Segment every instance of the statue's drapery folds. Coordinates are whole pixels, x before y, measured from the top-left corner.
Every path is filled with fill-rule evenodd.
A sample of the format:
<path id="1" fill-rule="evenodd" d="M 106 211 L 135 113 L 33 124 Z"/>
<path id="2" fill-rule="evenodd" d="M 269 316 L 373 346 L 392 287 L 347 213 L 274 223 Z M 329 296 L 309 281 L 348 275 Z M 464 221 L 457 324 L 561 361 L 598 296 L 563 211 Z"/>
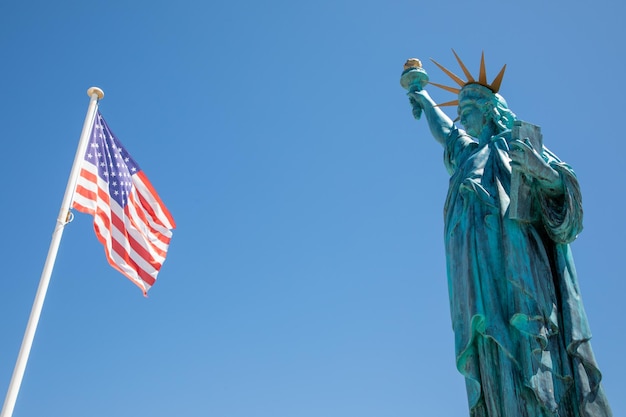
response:
<path id="1" fill-rule="evenodd" d="M 444 163 L 451 177 L 444 212 L 445 241 L 450 308 L 455 340 L 456 366 L 465 378 L 471 417 L 612 417 L 611 411 L 601 385 L 601 376 L 590 345 L 591 335 L 579 290 L 570 244 L 582 230 L 582 201 L 579 186 L 573 170 L 544 147 L 539 127 L 518 120 L 499 93 L 506 65 L 489 84 L 482 55 L 479 77 L 473 77 L 455 52 L 454 54 L 468 81 L 462 79 L 433 60 L 460 88 L 430 83 L 458 95 L 456 100 L 437 105 L 424 88 L 430 81 L 419 60 L 408 60 L 401 77 L 401 85 L 407 89 L 414 117 L 419 120 L 424 114 L 433 137 L 444 147 Z M 460 130 L 440 108 L 447 105 L 457 105 L 458 119 L 465 130 Z"/>
<path id="2" fill-rule="evenodd" d="M 531 189 L 537 221 L 526 223 L 509 219 L 507 212 L 510 201 L 511 166 L 506 132 L 495 136 L 485 143 L 478 143 L 461 130 L 455 128 L 450 131 L 444 146 L 445 164 L 452 177 L 445 207 L 445 238 L 451 314 L 455 336 L 457 368 L 465 377 L 472 416 L 571 416 L 600 417 L 611 415 L 599 382 L 601 377 L 589 344 L 591 336 L 578 287 L 576 273 L 569 245 L 582 229 L 582 210 L 580 190 L 574 172 L 545 148 L 541 156 L 561 176 L 563 192 L 556 195 L 547 195 L 538 184 Z"/>

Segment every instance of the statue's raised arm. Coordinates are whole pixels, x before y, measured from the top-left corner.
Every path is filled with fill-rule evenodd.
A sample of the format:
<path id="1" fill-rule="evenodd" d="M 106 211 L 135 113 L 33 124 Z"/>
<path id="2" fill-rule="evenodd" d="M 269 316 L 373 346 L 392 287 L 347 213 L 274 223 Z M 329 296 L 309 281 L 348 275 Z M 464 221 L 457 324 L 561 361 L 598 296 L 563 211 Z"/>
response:
<path id="1" fill-rule="evenodd" d="M 437 105 L 424 88 L 429 79 L 427 74 L 423 68 L 420 60 L 415 58 L 410 58 L 404 65 L 404 70 L 401 77 L 401 85 L 408 90 L 407 94 L 413 110 L 414 117 L 419 120 L 423 112 L 428 122 L 432 135 L 440 144 L 444 145 L 445 141 L 454 125 L 452 121 Z"/>
<path id="2" fill-rule="evenodd" d="M 579 291 L 575 267 L 569 245 L 582 230 L 582 200 L 576 176 L 571 168 L 544 147 L 538 126 L 518 121 L 499 92 L 506 66 L 502 68 L 491 83 L 487 82 L 484 55 L 481 59 L 479 76 L 474 78 L 455 52 L 456 58 L 465 76 L 464 80 L 433 60 L 458 86 L 452 87 L 432 83 L 417 58 L 406 62 L 400 84 L 406 89 L 416 120 L 424 114 L 433 137 L 444 147 L 444 161 L 451 176 L 444 211 L 444 233 L 452 325 L 455 335 L 456 366 L 465 378 L 471 417 L 612 417 L 611 411 L 601 385 L 601 375 L 590 345 L 591 335 Z M 457 94 L 457 100 L 437 105 L 424 88 L 428 83 Z M 460 123 L 464 129 L 457 128 L 440 107 L 456 104 Z M 526 184 L 525 192 L 516 191 L 520 177 Z M 528 209 L 527 215 L 519 216 L 521 205 Z"/>

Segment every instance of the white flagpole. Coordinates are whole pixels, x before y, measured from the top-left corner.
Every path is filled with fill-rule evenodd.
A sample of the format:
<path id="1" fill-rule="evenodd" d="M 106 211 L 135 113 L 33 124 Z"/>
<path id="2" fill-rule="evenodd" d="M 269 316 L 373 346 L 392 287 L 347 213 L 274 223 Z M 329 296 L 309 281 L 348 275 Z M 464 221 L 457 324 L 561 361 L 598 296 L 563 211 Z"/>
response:
<path id="1" fill-rule="evenodd" d="M 79 142 L 60 210 L 52 237 L 49 249 L 40 279 L 38 288 L 16 363 L 0 417 L 11 417 L 24 374 L 30 352 L 54 265 L 64 228 L 68 221 L 70 208 L 74 192 L 95 116 L 99 99 L 103 98 L 104 94 L 102 90 L 96 87 L 92 87 L 87 90 L 90 101 Z"/>

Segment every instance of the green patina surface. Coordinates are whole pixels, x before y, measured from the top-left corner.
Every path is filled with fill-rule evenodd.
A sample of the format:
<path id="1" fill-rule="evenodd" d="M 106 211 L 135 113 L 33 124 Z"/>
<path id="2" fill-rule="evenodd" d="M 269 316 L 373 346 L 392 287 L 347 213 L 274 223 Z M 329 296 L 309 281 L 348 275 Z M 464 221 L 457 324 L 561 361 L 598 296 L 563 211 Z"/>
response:
<path id="1" fill-rule="evenodd" d="M 455 339 L 457 368 L 465 378 L 471 417 L 510 417 L 604 417 L 612 415 L 601 385 L 601 376 L 590 345 L 591 335 L 579 290 L 570 244 L 582 230 L 583 211 L 580 190 L 573 170 L 545 147 L 536 150 L 530 139 L 513 137 L 512 130 L 517 120 L 504 99 L 486 83 L 466 82 L 459 90 L 458 113 L 463 129 L 458 128 L 435 103 L 424 88 L 425 72 L 420 68 L 407 68 L 402 75 L 402 85 L 407 89 L 414 116 L 419 119 L 424 114 L 434 138 L 444 147 L 444 163 L 451 176 L 444 212 L 445 244 L 451 315 Z M 512 197 L 515 203 L 527 203 L 531 213 L 527 219 L 512 218 L 509 212 Z M 527 184 L 527 192 L 519 197 L 511 188 L 512 173 L 517 170 Z"/>

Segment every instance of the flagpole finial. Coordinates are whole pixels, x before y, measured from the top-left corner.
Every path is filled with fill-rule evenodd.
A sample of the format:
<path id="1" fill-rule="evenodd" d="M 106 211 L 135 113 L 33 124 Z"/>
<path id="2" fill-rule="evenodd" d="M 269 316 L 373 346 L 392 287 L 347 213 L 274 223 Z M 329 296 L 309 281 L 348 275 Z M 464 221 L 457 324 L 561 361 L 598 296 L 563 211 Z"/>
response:
<path id="1" fill-rule="evenodd" d="M 94 94 L 96 94 L 99 100 L 103 98 L 104 97 L 104 93 L 103 90 L 97 87 L 90 87 L 87 91 L 88 96 L 90 97 Z"/>

